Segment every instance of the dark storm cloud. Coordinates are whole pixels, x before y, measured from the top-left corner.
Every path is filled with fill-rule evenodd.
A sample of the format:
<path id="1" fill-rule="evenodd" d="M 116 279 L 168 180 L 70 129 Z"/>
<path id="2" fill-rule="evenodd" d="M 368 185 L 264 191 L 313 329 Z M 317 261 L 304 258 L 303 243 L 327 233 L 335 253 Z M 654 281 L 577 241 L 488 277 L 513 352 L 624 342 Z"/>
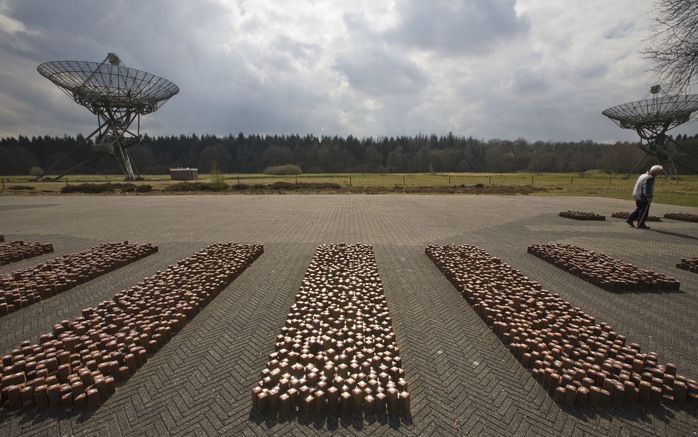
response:
<path id="1" fill-rule="evenodd" d="M 418 94 L 428 85 L 428 78 L 425 72 L 414 62 L 410 60 L 408 52 L 402 48 L 394 46 L 394 41 L 390 41 L 385 37 L 386 33 L 374 30 L 363 13 L 344 14 L 343 23 L 347 30 L 347 42 L 338 50 L 334 59 L 333 68 L 343 76 L 352 88 L 360 93 L 373 97 L 388 99 L 383 102 L 390 107 L 394 107 L 396 99 L 389 96 L 402 96 L 408 99 L 398 97 L 397 101 L 404 103 L 410 100 L 409 96 Z M 410 108 L 401 108 L 405 110 Z"/>
<path id="2" fill-rule="evenodd" d="M 335 63 L 335 68 L 344 74 L 351 86 L 355 89 L 371 95 L 378 96 L 389 94 L 416 94 L 425 87 L 427 82 L 426 77 L 417 65 L 407 59 L 397 56 L 380 47 L 369 47 L 364 49 L 341 52 Z"/>
<path id="3" fill-rule="evenodd" d="M 445 54 L 483 54 L 491 51 L 497 43 L 513 38 L 524 36 L 530 28 L 528 17 L 519 15 L 515 10 L 516 0 L 466 0 L 462 1 L 442 0 L 423 1 L 422 0 L 399 2 L 400 25 L 390 33 L 395 41 L 407 46 L 436 51 Z"/>
<path id="4" fill-rule="evenodd" d="M 330 131 L 338 125 L 320 111 L 318 91 L 308 87 L 302 76 L 302 66 L 310 63 L 319 50 L 317 46 L 282 36 L 262 48 L 255 46 L 255 41 L 227 40 L 242 25 L 241 16 L 213 1 L 160 0 L 152 1 L 124 0 L 106 3 L 90 0 L 76 0 L 72 2 L 21 0 L 9 2 L 4 13 L 23 24 L 29 31 L 16 33 L 0 42 L 0 60 L 18 59 L 5 70 L 14 82 L 10 85 L 8 76 L 0 81 L 3 90 L 10 90 L 23 105 L 14 110 L 12 119 L 22 120 L 32 107 L 43 112 L 49 100 L 55 124 L 64 125 L 63 131 L 85 130 L 93 119 L 89 112 L 72 104 L 67 96 L 53 100 L 35 69 L 38 63 L 50 60 L 65 59 L 101 61 L 109 51 L 117 52 L 125 66 L 147 70 L 170 79 L 180 87 L 180 93 L 158 111 L 144 119 L 144 127 L 167 133 L 208 132 L 222 134 L 230 132 L 267 132 L 314 131 L 317 123 L 325 123 Z M 75 124 L 74 114 L 83 114 L 82 123 Z M 53 133 L 53 129 L 45 128 L 43 132 Z M 9 130 L 8 122 L 0 130 Z"/>
<path id="5" fill-rule="evenodd" d="M 24 50 L 8 50 L 4 44 L 0 44 L 0 58 L 3 64 L 0 73 L 0 136 L 21 134 L 28 135 L 44 134 L 63 135 L 66 131 L 63 126 L 71 126 L 70 133 L 88 129 L 86 122 L 90 114 L 76 105 L 70 105 L 70 99 L 49 82 L 43 79 L 36 71 L 36 62 L 24 56 Z M 62 126 L 58 130 L 54 126 Z M 3 36 L 0 31 L 0 40 Z"/>
<path id="6" fill-rule="evenodd" d="M 146 63 L 165 54 L 177 60 L 187 48 L 192 36 L 196 45 L 197 35 L 191 30 L 197 26 L 205 26 L 223 12 L 215 3 L 172 1 L 159 0 L 143 2 L 132 0 L 107 3 L 87 0 L 57 1 L 21 0 L 9 2 L 9 14 L 31 30 L 30 34 L 17 36 L 33 49 L 26 55 L 43 60 L 59 57 L 63 59 L 87 59 L 102 60 L 107 50 L 117 52 L 132 63 Z"/>
<path id="7" fill-rule="evenodd" d="M 181 91 L 158 111 L 143 118 L 142 127 L 147 134 L 212 133 L 307 133 L 370 136 L 433 132 L 504 138 L 634 138 L 601 117 L 600 109 L 646 91 L 647 65 L 637 53 L 649 25 L 648 13 L 652 0 L 622 0 L 594 3 L 571 0 L 402 0 L 395 2 L 352 0 L 278 2 L 273 0 L 0 0 L 0 135 L 55 135 L 89 133 L 95 126 L 94 117 L 35 71 L 40 62 L 63 59 L 101 61 L 108 52 L 117 52 L 125 66 L 141 69 L 166 77 L 177 84 Z"/>

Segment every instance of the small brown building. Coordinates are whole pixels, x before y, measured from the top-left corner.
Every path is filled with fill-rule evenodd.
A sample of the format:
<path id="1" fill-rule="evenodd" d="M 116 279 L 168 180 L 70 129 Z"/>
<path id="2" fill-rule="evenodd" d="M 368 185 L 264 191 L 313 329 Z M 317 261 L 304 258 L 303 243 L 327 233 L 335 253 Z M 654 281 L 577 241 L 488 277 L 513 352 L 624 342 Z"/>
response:
<path id="1" fill-rule="evenodd" d="M 172 168 L 168 171 L 170 171 L 170 175 L 172 180 L 194 180 L 198 179 L 198 168 Z"/>

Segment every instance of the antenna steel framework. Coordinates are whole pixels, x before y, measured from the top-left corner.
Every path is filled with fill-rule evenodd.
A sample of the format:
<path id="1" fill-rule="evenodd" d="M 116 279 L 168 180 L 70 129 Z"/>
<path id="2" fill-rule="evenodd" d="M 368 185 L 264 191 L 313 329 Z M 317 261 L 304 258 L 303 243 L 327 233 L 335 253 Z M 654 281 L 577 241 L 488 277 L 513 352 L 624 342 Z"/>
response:
<path id="1" fill-rule="evenodd" d="M 140 177 L 129 156 L 127 149 L 140 142 L 140 117 L 155 111 L 170 98 L 178 93 L 179 89 L 175 84 L 168 80 L 148 72 L 122 66 L 119 57 L 113 53 L 109 53 L 101 63 L 82 61 L 57 61 L 42 63 L 37 67 L 37 71 L 56 85 L 76 102 L 97 116 L 98 128 L 85 138 L 85 143 L 94 137 L 93 152 L 106 153 L 116 158 L 127 180 L 134 180 Z M 83 161 L 57 177 L 58 179 L 84 163 Z M 136 122 L 135 133 L 130 127 Z"/>
<path id="2" fill-rule="evenodd" d="M 661 87 L 657 85 L 651 88 L 652 97 L 647 99 L 627 103 L 611 107 L 601 112 L 622 128 L 635 130 L 641 138 L 640 149 L 644 151 L 647 155 L 655 157 L 664 167 L 668 175 L 674 177 L 678 176 L 677 166 L 683 166 L 677 158 L 681 155 L 681 146 L 665 133 L 670 130 L 689 121 L 694 112 L 698 111 L 698 95 L 660 95 Z"/>

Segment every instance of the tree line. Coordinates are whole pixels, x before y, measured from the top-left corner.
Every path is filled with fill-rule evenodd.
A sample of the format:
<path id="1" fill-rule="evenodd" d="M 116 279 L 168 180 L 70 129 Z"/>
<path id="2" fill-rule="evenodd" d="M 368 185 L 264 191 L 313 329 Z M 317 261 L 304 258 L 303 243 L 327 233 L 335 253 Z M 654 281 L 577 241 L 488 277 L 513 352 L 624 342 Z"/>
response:
<path id="1" fill-rule="evenodd" d="M 267 167 L 290 164 L 299 165 L 305 173 L 370 172 L 580 172 L 592 169 L 613 172 L 630 172 L 643 157 L 643 153 L 632 143 L 622 142 L 610 145 L 596 143 L 589 140 L 574 142 L 530 142 L 524 139 L 508 140 L 495 139 L 483 140 L 457 135 L 427 135 L 368 138 L 304 135 L 236 135 L 221 136 L 192 134 L 176 136 L 143 136 L 141 143 L 128 149 L 134 163 L 141 174 L 166 174 L 171 167 L 196 167 L 201 172 L 209 172 L 214 164 L 225 173 L 262 173 Z M 91 144 L 80 135 L 59 137 L 43 136 L 30 137 L 23 136 L 0 139 L 0 175 L 27 175 L 32 168 L 39 168 L 50 174 L 60 173 L 91 157 L 95 157 L 73 172 L 85 174 L 114 174 L 119 172 L 117 164 L 110 156 L 95 156 L 91 149 Z M 676 139 L 686 151 L 693 151 L 693 156 L 683 157 L 682 162 L 689 168 L 698 168 L 698 136 L 691 137 L 679 135 Z"/>

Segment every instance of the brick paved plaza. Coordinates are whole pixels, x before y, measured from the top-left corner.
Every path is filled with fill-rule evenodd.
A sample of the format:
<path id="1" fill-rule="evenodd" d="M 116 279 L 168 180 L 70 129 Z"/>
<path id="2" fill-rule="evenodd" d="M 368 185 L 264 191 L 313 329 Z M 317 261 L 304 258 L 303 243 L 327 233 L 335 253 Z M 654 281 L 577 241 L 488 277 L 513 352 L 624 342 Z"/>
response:
<path id="1" fill-rule="evenodd" d="M 477 244 L 591 315 L 611 326 L 647 351 L 657 351 L 660 363 L 674 362 L 681 374 L 698 379 L 698 274 L 675 268 L 680 259 L 698 256 L 698 224 L 671 220 L 650 223 L 651 231 L 631 230 L 624 221 L 609 217 L 615 211 L 631 211 L 632 202 L 612 199 L 446 195 L 304 195 L 94 196 L 0 197 L 0 233 L 9 241 L 19 239 L 53 244 L 55 252 L 0 267 L 0 273 L 30 267 L 63 254 L 85 250 L 107 241 L 125 241 L 157 244 L 160 251 L 46 300 L 0 318 L 0 356 L 8 353 L 26 339 L 35 341 L 56 323 L 78 316 L 83 308 L 93 306 L 213 242 L 261 243 L 265 253 L 162 348 L 96 411 L 69 413 L 0 410 L 0 435 L 175 435 L 208 434 L 242 435 L 355 434 L 538 436 L 556 435 L 685 436 L 698 435 L 698 409 L 694 407 L 633 407 L 569 411 L 555 403 L 424 254 L 426 244 Z M 285 321 L 311 257 L 319 243 L 365 243 L 373 246 L 411 395 L 411 419 L 398 422 L 348 420 L 301 423 L 296 419 L 278 422 L 252 412 L 250 396 Z M 609 293 L 525 252 L 531 243 L 570 243 L 674 277 L 681 283 L 680 293 Z M 557 216 L 568 209 L 606 214 L 607 221 L 583 222 Z M 653 204 L 652 215 L 674 212 L 698 213 L 697 209 Z"/>

